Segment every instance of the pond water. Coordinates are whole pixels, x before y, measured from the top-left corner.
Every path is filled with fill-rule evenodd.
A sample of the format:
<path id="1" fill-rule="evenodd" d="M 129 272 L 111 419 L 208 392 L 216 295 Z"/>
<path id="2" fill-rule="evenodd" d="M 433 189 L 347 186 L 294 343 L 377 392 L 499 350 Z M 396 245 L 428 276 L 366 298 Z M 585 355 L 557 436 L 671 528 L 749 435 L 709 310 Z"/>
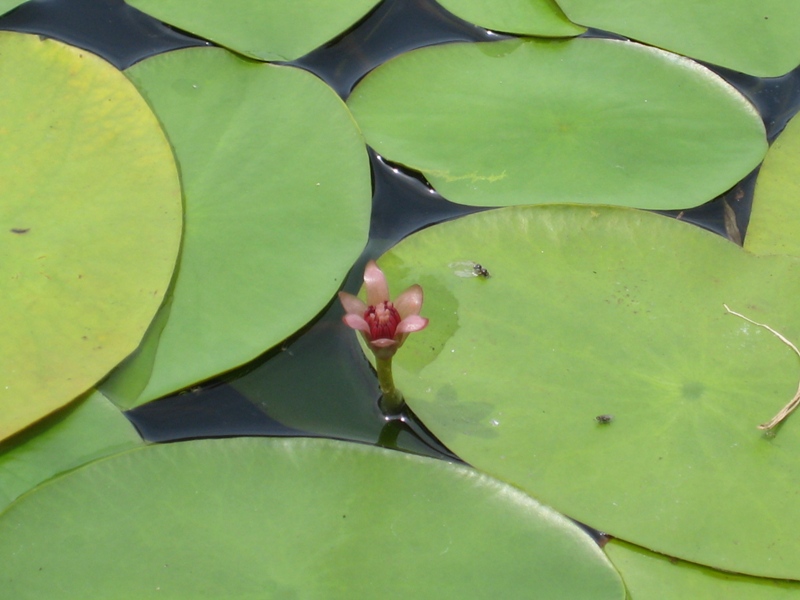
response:
<path id="1" fill-rule="evenodd" d="M 354 334 L 341 323 L 342 308 L 333 300 L 313 323 L 255 361 L 221 378 L 126 413 L 146 439 L 156 441 L 247 435 L 311 435 L 370 442 L 435 456 L 450 456 L 423 427 L 412 419 L 387 422 L 376 408 L 379 391 L 372 369 L 362 354 Z M 345 98 L 358 80 L 374 67 L 403 52 L 426 45 L 457 41 L 489 41 L 505 37 L 459 20 L 430 0 L 385 0 L 353 28 L 325 46 L 292 63 L 316 74 Z M 162 24 L 117 0 L 31 0 L 0 19 L 0 29 L 37 33 L 89 49 L 122 69 L 152 54 L 206 43 Z M 359 289 L 365 261 L 380 255 L 405 236 L 428 225 L 484 209 L 452 204 L 429 187 L 422 176 L 391 164 L 371 152 L 374 198 L 369 242 L 343 287 L 354 294 Z M 777 79 L 760 79 L 721 69 L 713 69 L 752 100 L 763 116 L 771 141 L 800 107 L 800 69 Z M 745 232 L 755 179 L 754 172 L 724 195 L 696 209 L 668 213 L 734 239 Z M 585 35 L 603 36 L 603 32 L 591 31 Z"/>

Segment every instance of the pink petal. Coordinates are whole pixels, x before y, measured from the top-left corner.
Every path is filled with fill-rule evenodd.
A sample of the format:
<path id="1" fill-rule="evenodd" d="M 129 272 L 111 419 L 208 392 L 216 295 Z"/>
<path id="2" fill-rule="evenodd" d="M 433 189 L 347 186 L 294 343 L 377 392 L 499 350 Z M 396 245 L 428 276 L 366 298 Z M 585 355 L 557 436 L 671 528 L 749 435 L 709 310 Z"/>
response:
<path id="1" fill-rule="evenodd" d="M 367 302 L 368 306 L 376 306 L 383 302 L 390 300 L 388 284 L 384 275 L 373 259 L 367 263 L 365 270 L 364 279 L 367 295 Z"/>
<path id="2" fill-rule="evenodd" d="M 410 315 L 402 320 L 398 325 L 395 331 L 400 334 L 406 334 L 416 332 L 422 330 L 428 325 L 429 321 L 427 318 L 424 318 L 417 315 Z"/>
<path id="3" fill-rule="evenodd" d="M 423 291 L 421 285 L 412 285 L 399 296 L 394 303 L 394 305 L 402 319 L 412 315 L 418 315 L 421 309 L 423 301 Z"/>
<path id="4" fill-rule="evenodd" d="M 356 314 L 348 313 L 343 316 L 343 322 L 351 328 L 369 334 L 370 328 L 368 324 L 365 319 L 361 316 Z"/>
<path id="5" fill-rule="evenodd" d="M 355 314 L 363 317 L 367 310 L 368 306 L 362 301 L 354 295 L 344 292 L 339 292 L 338 295 L 341 303 L 348 314 Z"/>

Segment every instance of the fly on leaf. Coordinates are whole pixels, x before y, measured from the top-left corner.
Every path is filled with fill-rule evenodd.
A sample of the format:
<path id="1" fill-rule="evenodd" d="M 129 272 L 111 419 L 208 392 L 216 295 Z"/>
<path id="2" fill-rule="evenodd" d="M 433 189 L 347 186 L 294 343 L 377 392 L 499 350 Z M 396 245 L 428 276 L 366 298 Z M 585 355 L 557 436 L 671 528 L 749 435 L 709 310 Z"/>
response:
<path id="1" fill-rule="evenodd" d="M 490 273 L 485 267 L 478 263 L 471 261 L 456 261 L 458 262 L 453 262 L 448 265 L 453 271 L 454 274 L 460 277 L 478 277 L 487 278 L 491 277 Z"/>

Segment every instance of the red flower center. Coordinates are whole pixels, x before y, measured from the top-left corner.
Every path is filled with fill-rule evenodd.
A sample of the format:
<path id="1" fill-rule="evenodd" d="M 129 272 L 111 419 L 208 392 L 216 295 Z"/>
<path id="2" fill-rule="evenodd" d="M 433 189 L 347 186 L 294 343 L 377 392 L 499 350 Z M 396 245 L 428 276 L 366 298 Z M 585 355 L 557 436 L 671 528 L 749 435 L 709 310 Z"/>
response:
<path id="1" fill-rule="evenodd" d="M 395 339 L 396 329 L 401 320 L 399 313 L 391 301 L 385 301 L 375 306 L 369 306 L 364 317 L 370 328 L 370 340 L 385 339 Z"/>

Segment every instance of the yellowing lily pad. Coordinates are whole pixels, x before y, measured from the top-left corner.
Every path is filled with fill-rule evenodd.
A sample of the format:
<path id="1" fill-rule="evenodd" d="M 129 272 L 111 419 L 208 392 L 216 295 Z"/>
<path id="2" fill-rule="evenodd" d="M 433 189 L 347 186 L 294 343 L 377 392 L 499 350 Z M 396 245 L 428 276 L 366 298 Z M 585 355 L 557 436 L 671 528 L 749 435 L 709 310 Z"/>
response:
<path id="1" fill-rule="evenodd" d="M 223 49 L 197 48 L 165 54 L 143 61 L 126 71 L 154 108 L 176 152 L 184 189 L 186 209 L 185 236 L 173 291 L 139 351 L 100 387 L 114 401 L 125 408 L 138 405 L 246 363 L 295 332 L 321 311 L 334 295 L 367 241 L 371 203 L 369 165 L 365 144 L 347 109 L 338 96 L 320 80 L 304 70 L 247 61 Z"/>
<path id="2" fill-rule="evenodd" d="M 546 37 L 569 37 L 579 35 L 586 29 L 569 21 L 554 0 L 441 0 L 439 3 L 451 12 L 465 20 L 472 22 L 489 29 L 503 32 Z"/>
<path id="3" fill-rule="evenodd" d="M 723 2 L 714 2 L 691 0 L 652 0 L 645 2 L 626 0 L 559 0 L 559 4 L 571 20 L 585 26 L 608 30 L 634 39 L 724 67 L 762 77 L 776 77 L 784 74 L 800 64 L 800 4 L 793 0 L 727 0 Z"/>
<path id="4" fill-rule="evenodd" d="M 269 0 L 228 0 L 224 3 L 213 0 L 130 0 L 128 3 L 160 20 L 248 56 L 266 60 L 290 61 L 296 59 L 344 32 L 364 16 L 377 4 L 377 0 Z"/>
<path id="5" fill-rule="evenodd" d="M 695 564 L 656 554 L 614 538 L 605 545 L 604 549 L 624 579 L 630 600 L 677 600 L 723 598 L 727 600 L 790 600 L 800 595 L 800 583 L 747 576 L 714 570 Z"/>
<path id="6" fill-rule="evenodd" d="M 188 442 L 146 447 L 99 461 L 59 478 L 24 497 L 0 515 L 0 571 L 5 593 L 16 599 L 68 597 L 124 597 L 218 598 L 433 599 L 452 598 L 529 598 L 532 590 L 542 599 L 588 598 L 622 600 L 626 594 L 621 580 L 598 546 L 570 521 L 513 488 L 463 466 L 360 445 L 327 440 L 239 439 Z"/>
<path id="7" fill-rule="evenodd" d="M 800 472 L 800 414 L 790 416 L 772 438 L 758 429 L 795 395 L 800 377 L 799 357 L 772 333 L 725 311 L 724 304 L 800 343 L 800 260 L 784 256 L 756 257 L 724 239 L 687 224 L 650 213 L 618 208 L 554 205 L 491 210 L 425 229 L 401 242 L 378 261 L 394 290 L 420 282 L 426 295 L 422 314 L 431 320 L 427 329 L 410 337 L 394 359 L 394 378 L 413 411 L 448 448 L 477 468 L 521 488 L 565 514 L 615 536 L 668 555 L 729 571 L 800 580 L 800 505 L 795 499 Z M 464 274 L 463 264 L 481 263 L 491 277 Z"/>
<path id="8" fill-rule="evenodd" d="M 794 117 L 774 142 L 770 148 L 759 172 L 754 194 L 753 205 L 744 246 L 748 250 L 757 254 L 789 254 L 800 257 L 800 118 Z"/>
<path id="9" fill-rule="evenodd" d="M 723 80 L 691 60 L 634 43 L 602 39 L 581 38 L 570 40 L 519 40 L 472 44 L 451 44 L 416 50 L 392 60 L 370 73 L 347 100 L 370 145 L 386 158 L 418 169 L 447 199 L 464 204 L 498 206 L 516 204 L 563 202 L 622 205 L 656 209 L 683 208 L 699 205 L 727 190 L 759 164 L 768 148 L 762 120 L 751 104 Z"/>
<path id="10" fill-rule="evenodd" d="M 0 219 L 0 267 L 2 322 L 0 329 L 0 440 L 31 424 L 84 393 L 136 348 L 167 291 L 179 247 L 182 221 L 179 181 L 171 150 L 155 116 L 127 78 L 105 61 L 83 50 L 30 35 L 0 32 L 0 170 L 2 177 L 3 210 Z"/>

